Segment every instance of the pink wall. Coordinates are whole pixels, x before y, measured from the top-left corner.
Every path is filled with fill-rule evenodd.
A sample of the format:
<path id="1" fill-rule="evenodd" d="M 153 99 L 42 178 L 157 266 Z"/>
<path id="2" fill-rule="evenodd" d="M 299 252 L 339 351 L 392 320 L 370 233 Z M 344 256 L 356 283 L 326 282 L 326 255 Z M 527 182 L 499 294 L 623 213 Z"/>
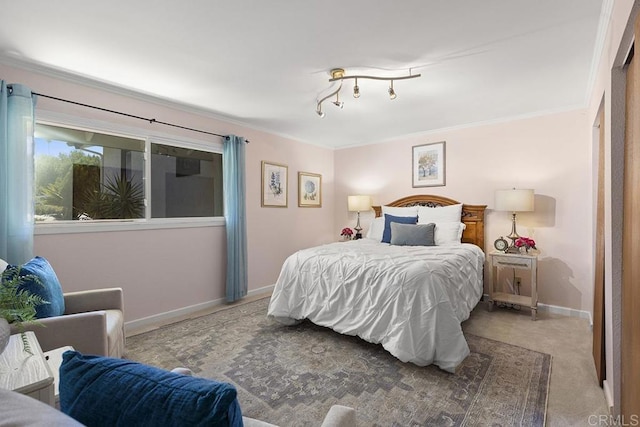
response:
<path id="1" fill-rule="evenodd" d="M 495 190 L 511 188 L 534 188 L 536 195 L 535 213 L 518 214 L 518 230 L 521 235 L 531 236 L 536 240 L 540 254 L 538 274 L 539 302 L 581 310 L 590 310 L 592 305 L 591 256 L 591 202 L 592 198 L 590 125 L 584 111 L 572 111 L 538 117 L 414 136 L 382 144 L 338 150 L 335 157 L 336 183 L 336 226 L 353 225 L 354 218 L 347 216 L 346 199 L 349 194 L 371 194 L 375 204 L 383 204 L 407 195 L 418 194 L 434 194 L 446 196 L 466 203 L 488 205 L 486 217 L 486 251 L 492 250 L 495 238 L 510 233 L 510 213 L 492 211 Z M 412 146 L 446 140 L 446 187 L 412 188 L 411 168 Z M 374 213 L 368 213 L 366 218 L 371 219 Z"/>
<path id="2" fill-rule="evenodd" d="M 298 249 L 334 240 L 337 233 L 333 224 L 333 151 L 298 142 L 225 121 L 195 110 L 173 108 L 149 98 L 127 94 L 123 90 L 84 84 L 82 79 L 68 79 L 65 75 L 53 76 L 0 64 L 0 78 L 10 82 L 26 84 L 36 92 L 222 134 L 231 133 L 245 137 L 251 141 L 247 148 L 247 211 L 249 278 L 249 291 L 275 284 L 283 260 Z M 187 228 L 71 234 L 35 235 L 35 253 L 50 259 L 66 291 L 101 288 L 107 286 L 124 287 L 127 322 L 223 298 L 225 286 L 224 280 L 226 235 L 224 227 L 219 227 Z M 41 98 L 37 105 L 37 115 L 44 113 L 137 128 L 147 133 L 220 142 L 219 138 L 178 130 Z M 262 160 L 288 164 L 289 208 L 260 208 L 260 181 Z M 323 174 L 323 194 L 322 208 L 298 208 L 297 203 L 297 171 Z"/>
<path id="3" fill-rule="evenodd" d="M 46 257 L 54 267 L 65 291 L 73 291 L 111 287 L 120 287 L 124 289 L 127 321 L 224 297 L 225 245 L 225 227 L 194 228 L 48 235 L 38 235 L 35 240 L 35 253 Z"/>

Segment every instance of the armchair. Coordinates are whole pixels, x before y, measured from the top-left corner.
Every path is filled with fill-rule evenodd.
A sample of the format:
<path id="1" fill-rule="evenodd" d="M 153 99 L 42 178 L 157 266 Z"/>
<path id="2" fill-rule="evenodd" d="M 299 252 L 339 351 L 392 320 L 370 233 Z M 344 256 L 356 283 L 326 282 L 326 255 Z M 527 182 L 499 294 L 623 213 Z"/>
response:
<path id="1" fill-rule="evenodd" d="M 37 320 L 41 325 L 32 324 L 23 326 L 25 330 L 34 332 L 44 352 L 64 346 L 72 346 L 76 350 L 83 353 L 120 358 L 123 354 L 125 345 L 123 293 L 121 287 L 104 289 L 64 293 L 65 311 L 62 316 L 48 317 Z M 6 268 L 6 262 L 0 259 L 0 272 Z M 12 325 L 11 334 L 19 333 L 18 329 Z"/>

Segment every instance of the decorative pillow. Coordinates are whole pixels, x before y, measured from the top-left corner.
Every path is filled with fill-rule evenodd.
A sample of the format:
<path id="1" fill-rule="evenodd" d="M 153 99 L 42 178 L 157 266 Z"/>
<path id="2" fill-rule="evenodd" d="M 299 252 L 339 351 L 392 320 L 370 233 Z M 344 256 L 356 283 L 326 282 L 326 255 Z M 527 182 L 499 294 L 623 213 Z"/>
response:
<path id="1" fill-rule="evenodd" d="M 455 244 L 460 244 L 463 232 L 466 227 L 465 224 L 460 222 L 456 223 L 448 222 L 442 223 L 437 223 L 435 229 L 435 243 L 437 246 Z"/>
<path id="2" fill-rule="evenodd" d="M 422 246 L 435 246 L 434 236 L 435 224 L 400 224 L 402 223 L 391 222 L 391 245 Z"/>
<path id="3" fill-rule="evenodd" d="M 418 216 L 418 206 L 406 207 L 398 207 L 382 206 L 382 217 L 387 214 L 398 217 L 414 217 Z"/>
<path id="4" fill-rule="evenodd" d="M 405 224 L 417 224 L 417 217 L 398 217 L 387 214 L 385 214 L 385 225 L 382 240 L 380 240 L 384 243 L 390 243 L 391 239 L 391 232 L 390 223 L 395 222 Z"/>
<path id="5" fill-rule="evenodd" d="M 422 206 L 418 207 L 418 223 L 424 224 L 433 223 L 439 223 L 454 222 L 459 223 L 461 220 L 462 208 L 462 204 L 457 204 L 453 205 L 440 207 L 424 207 Z"/>
<path id="6" fill-rule="evenodd" d="M 242 426 L 242 416 L 235 387 L 231 384 L 178 374 L 127 360 L 81 354 L 74 351 L 68 351 L 63 354 L 63 361 L 60 368 L 60 410 L 83 424 L 94 426 L 114 426 L 118 425 L 147 426 L 179 425 Z"/>
<path id="7" fill-rule="evenodd" d="M 42 257 L 37 256 L 22 266 L 9 265 L 6 269 L 20 269 L 20 276 L 32 275 L 38 278 L 40 283 L 30 278 L 25 279 L 25 283 L 19 288 L 29 291 L 30 293 L 38 295 L 50 304 L 41 304 L 36 309 L 36 318 L 43 318 L 63 315 L 65 310 L 64 297 L 60 283 L 52 267 L 46 259 Z"/>
<path id="8" fill-rule="evenodd" d="M 381 242 L 383 235 L 385 223 L 385 217 L 379 217 L 373 219 L 370 224 L 365 237 L 367 238 L 376 240 L 377 242 Z"/>

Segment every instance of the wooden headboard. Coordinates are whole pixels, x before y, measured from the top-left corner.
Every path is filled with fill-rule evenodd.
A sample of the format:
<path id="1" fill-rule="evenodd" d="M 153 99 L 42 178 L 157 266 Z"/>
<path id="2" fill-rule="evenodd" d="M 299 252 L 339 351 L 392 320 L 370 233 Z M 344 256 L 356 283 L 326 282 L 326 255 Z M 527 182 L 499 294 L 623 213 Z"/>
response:
<path id="1" fill-rule="evenodd" d="M 462 209 L 461 220 L 466 226 L 462 238 L 462 242 L 474 244 L 478 246 L 484 251 L 485 250 L 484 213 L 487 205 L 473 205 L 463 204 Z M 460 202 L 445 197 L 433 195 L 415 195 L 402 198 L 387 204 L 385 206 L 400 207 L 410 207 L 415 206 L 438 207 L 459 204 Z M 381 206 L 373 206 L 376 218 L 382 215 Z"/>

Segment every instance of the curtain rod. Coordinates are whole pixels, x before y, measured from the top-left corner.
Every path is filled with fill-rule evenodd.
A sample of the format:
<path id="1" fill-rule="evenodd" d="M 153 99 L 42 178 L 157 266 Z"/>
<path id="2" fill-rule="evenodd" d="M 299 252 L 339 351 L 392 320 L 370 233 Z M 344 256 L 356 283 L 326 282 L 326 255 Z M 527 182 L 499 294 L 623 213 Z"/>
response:
<path id="1" fill-rule="evenodd" d="M 228 138 L 228 136 L 193 128 L 166 122 L 156 120 L 155 118 L 147 118 L 122 112 L 73 101 L 40 93 L 32 92 L 32 94 L 41 97 L 85 107 L 120 115 L 145 121 L 149 122 L 151 124 L 157 123 L 163 125 L 186 130 L 206 134 L 224 138 Z M 246 144 L 250 142 L 249 140 L 245 140 Z"/>

